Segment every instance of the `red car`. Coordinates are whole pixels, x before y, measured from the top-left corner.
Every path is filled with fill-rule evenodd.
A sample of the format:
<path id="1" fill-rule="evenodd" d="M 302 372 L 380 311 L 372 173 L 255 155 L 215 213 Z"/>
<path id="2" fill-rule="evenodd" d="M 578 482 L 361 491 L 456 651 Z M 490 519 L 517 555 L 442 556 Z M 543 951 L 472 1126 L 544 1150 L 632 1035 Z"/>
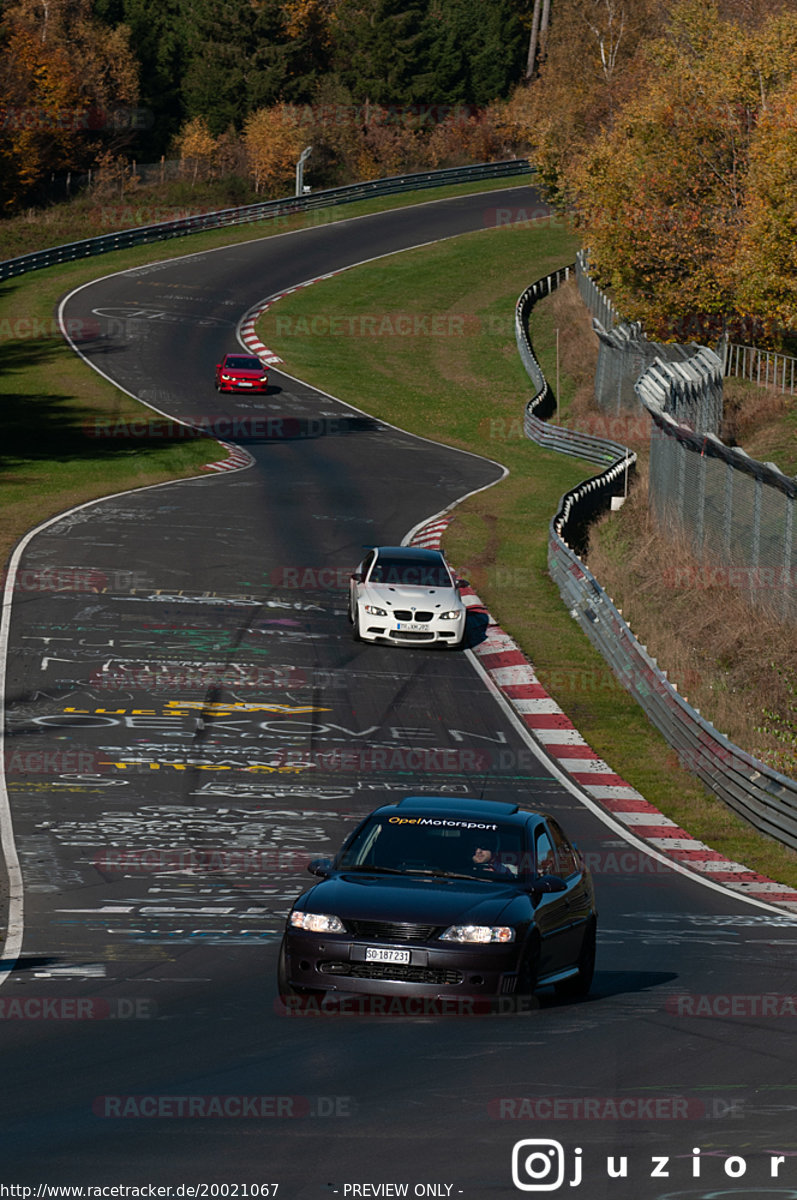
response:
<path id="1" fill-rule="evenodd" d="M 229 352 L 216 367 L 216 389 L 223 392 L 242 391 L 250 391 L 263 393 L 267 392 L 268 368 L 257 356 Z"/>

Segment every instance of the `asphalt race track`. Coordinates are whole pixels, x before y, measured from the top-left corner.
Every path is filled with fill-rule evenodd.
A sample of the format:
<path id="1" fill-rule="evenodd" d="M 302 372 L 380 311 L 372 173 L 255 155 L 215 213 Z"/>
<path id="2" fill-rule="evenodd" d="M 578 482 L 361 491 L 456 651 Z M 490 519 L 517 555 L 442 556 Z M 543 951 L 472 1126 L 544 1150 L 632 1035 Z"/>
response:
<path id="1" fill-rule="evenodd" d="M 80 289 L 64 305 L 66 321 L 98 321 L 100 333 L 80 349 L 104 373 L 161 411 L 189 420 L 246 420 L 237 437 L 254 459 L 248 469 L 125 494 L 68 513 L 36 535 L 25 548 L 11 614 L 7 670 L 7 784 L 25 887 L 25 926 L 20 956 L 1 987 L 3 1184 L 156 1185 L 199 1196 L 304 1198 L 408 1195 L 482 1197 L 551 1194 L 630 1200 L 797 1197 L 793 997 L 797 925 L 787 916 L 662 866 L 624 841 L 551 775 L 467 655 L 353 643 L 345 615 L 345 583 L 365 544 L 399 542 L 420 520 L 501 477 L 498 465 L 408 436 L 274 371 L 266 398 L 216 396 L 212 372 L 249 306 L 296 283 L 363 259 L 484 226 L 487 206 L 535 204 L 533 192 L 513 189 L 432 203 L 135 269 Z M 276 954 L 286 909 L 308 880 L 306 860 L 332 851 L 355 820 L 391 794 L 480 794 L 555 812 L 594 866 L 600 913 L 598 970 L 589 1001 L 565 1005 L 544 994 L 536 1011 L 495 1015 L 286 1012 L 276 999 Z M 547 1143 L 518 1151 L 518 1184 L 513 1183 L 513 1145 L 528 1138 Z"/>

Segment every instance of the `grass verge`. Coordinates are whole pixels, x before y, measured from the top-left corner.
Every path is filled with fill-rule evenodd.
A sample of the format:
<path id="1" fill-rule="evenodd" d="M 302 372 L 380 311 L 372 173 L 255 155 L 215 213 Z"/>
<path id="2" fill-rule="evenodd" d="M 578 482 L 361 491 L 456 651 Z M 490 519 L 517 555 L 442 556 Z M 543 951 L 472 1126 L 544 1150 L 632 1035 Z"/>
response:
<path id="1" fill-rule="evenodd" d="M 513 319 L 515 300 L 528 283 L 571 259 L 577 246 L 566 230 L 547 224 L 524 229 L 504 228 L 475 234 L 365 265 L 282 300 L 259 323 L 260 336 L 284 358 L 288 370 L 375 415 L 416 433 L 500 460 L 512 472 L 505 482 L 462 503 L 446 535 L 446 551 L 459 570 L 466 573 L 497 619 L 526 651 L 542 680 L 596 751 L 669 817 L 720 852 L 788 885 L 797 886 L 797 854 L 752 830 L 680 766 L 674 754 L 571 619 L 547 573 L 546 543 L 549 520 L 563 491 L 594 471 L 591 466 L 539 449 L 522 436 L 522 407 L 531 390 L 514 346 Z M 555 331 L 560 328 L 560 352 L 567 348 L 580 315 L 543 312 L 532 334 L 546 371 L 555 372 Z M 564 355 L 560 364 L 560 412 L 571 423 L 584 406 L 584 376 L 590 355 L 578 347 L 572 364 Z M 431 316 L 437 317 L 439 334 L 432 333 Z"/>

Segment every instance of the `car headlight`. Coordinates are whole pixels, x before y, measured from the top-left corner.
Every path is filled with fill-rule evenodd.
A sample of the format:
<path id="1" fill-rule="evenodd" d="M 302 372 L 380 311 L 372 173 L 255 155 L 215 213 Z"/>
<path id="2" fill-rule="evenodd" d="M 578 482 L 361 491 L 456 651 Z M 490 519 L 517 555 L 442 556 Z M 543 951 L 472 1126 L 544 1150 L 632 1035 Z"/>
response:
<path id="1" fill-rule="evenodd" d="M 383 617 L 387 615 L 386 610 L 375 606 L 366 604 L 364 607 L 365 612 L 371 615 L 379 616 Z"/>
<path id="2" fill-rule="evenodd" d="M 455 619 L 460 616 L 461 610 L 451 610 L 439 614 L 440 619 Z"/>
<path id="3" fill-rule="evenodd" d="M 221 379 L 225 381 L 230 381 L 232 377 L 228 375 L 222 373 L 221 375 Z"/>
<path id="4" fill-rule="evenodd" d="M 334 915 L 304 912 L 299 910 L 294 910 L 290 915 L 289 922 L 294 927 L 318 933 L 342 933 L 346 931 L 341 919 Z"/>
<path id="5" fill-rule="evenodd" d="M 441 940 L 462 943 L 508 943 L 515 940 L 515 932 L 513 928 L 505 926 L 455 925 L 448 928 L 441 936 Z"/>

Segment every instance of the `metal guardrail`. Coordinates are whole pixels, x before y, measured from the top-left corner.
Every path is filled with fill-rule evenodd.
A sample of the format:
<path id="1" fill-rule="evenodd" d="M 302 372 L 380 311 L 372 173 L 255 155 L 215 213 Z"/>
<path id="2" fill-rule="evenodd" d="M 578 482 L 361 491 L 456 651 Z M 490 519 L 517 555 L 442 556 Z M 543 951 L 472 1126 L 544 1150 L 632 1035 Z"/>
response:
<path id="1" fill-rule="evenodd" d="M 596 504 L 596 496 L 615 486 L 627 466 L 625 459 L 564 495 L 549 528 L 548 568 L 568 610 L 626 688 L 679 756 L 680 763 L 699 777 L 711 792 L 758 830 L 797 849 L 797 782 L 779 773 L 732 743 L 683 698 L 634 634 L 604 590 L 566 539 L 575 513 L 583 515 L 586 507 Z M 526 334 L 527 346 L 518 341 L 522 359 L 539 393 L 530 404 L 534 404 L 547 386 Z M 550 286 L 551 276 L 525 291 L 517 308 L 525 297 L 547 295 L 560 280 Z M 663 413 L 662 420 L 671 426 L 675 422 Z"/>
<path id="2" fill-rule="evenodd" d="M 787 392 L 794 395 L 797 387 L 797 358 L 772 351 L 762 350 L 752 346 L 730 343 L 723 347 L 723 372 L 726 377 L 737 377 L 749 380 L 760 386 L 774 388 L 783 393 Z"/>
<path id="3" fill-rule="evenodd" d="M 521 360 L 536 389 L 536 393 L 527 404 L 524 415 L 524 430 L 527 436 L 541 446 L 574 456 L 604 467 L 613 466 L 619 458 L 630 466 L 637 460 L 622 444 L 552 424 L 546 419 L 554 404 L 551 389 L 533 350 L 528 329 L 529 314 L 535 303 L 551 293 L 569 278 L 575 268 L 569 265 L 530 285 L 519 297 L 515 311 L 515 336 Z"/>
<path id="4" fill-rule="evenodd" d="M 367 198 L 479 180 L 507 178 L 530 173 L 532 169 L 528 159 L 517 159 L 408 174 L 333 188 L 302 196 L 277 199 L 119 231 L 23 255 L 0 263 L 0 280 L 74 260 L 208 230 L 265 220 L 298 212 L 306 212 Z"/>

